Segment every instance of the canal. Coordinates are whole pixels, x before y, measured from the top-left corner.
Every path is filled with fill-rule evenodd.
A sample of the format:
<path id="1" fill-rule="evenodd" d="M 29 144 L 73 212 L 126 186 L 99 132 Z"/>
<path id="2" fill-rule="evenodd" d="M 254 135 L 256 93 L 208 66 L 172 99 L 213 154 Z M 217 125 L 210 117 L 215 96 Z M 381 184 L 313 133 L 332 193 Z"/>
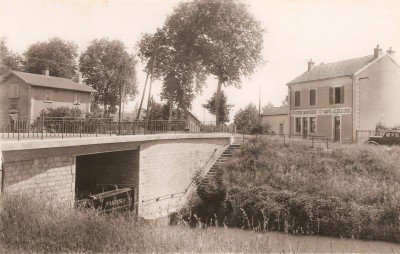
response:
<path id="1" fill-rule="evenodd" d="M 204 229 L 204 233 L 208 235 L 214 235 L 219 238 L 224 239 L 227 241 L 240 241 L 249 242 L 250 244 L 261 243 L 265 244 L 265 253 L 281 253 L 285 252 L 300 253 L 400 253 L 400 244 L 380 241 L 369 241 L 349 239 L 344 239 L 321 236 L 308 236 L 294 235 L 276 232 L 271 232 L 261 233 L 238 229 L 226 228 L 212 228 Z"/>

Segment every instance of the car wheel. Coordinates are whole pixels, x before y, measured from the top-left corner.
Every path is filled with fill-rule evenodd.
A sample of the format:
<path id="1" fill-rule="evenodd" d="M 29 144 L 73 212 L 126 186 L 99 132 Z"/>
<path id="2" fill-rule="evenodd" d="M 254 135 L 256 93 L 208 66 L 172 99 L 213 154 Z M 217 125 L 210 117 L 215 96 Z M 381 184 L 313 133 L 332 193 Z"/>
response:
<path id="1" fill-rule="evenodd" d="M 364 144 L 370 145 L 379 146 L 379 144 L 377 142 L 373 141 L 365 141 Z"/>

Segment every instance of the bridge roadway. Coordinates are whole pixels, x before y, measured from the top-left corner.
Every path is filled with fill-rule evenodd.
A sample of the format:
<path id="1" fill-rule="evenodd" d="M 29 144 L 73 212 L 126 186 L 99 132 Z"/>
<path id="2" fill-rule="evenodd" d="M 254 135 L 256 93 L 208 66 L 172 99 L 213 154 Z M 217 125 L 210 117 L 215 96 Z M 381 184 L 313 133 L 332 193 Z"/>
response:
<path id="1" fill-rule="evenodd" d="M 229 144 L 233 143 L 233 135 L 225 133 L 210 133 L 206 134 L 167 134 L 97 137 L 62 139 L 40 140 L 6 141 L 0 142 L 0 180 L 1 194 L 5 193 L 22 192 L 32 193 L 56 200 L 72 207 L 77 196 L 89 192 L 93 193 L 96 184 L 120 184 L 134 186 L 136 211 L 140 217 L 149 218 L 156 218 L 175 211 L 185 203 L 189 195 L 193 191 L 192 178 L 197 169 L 207 172 Z"/>

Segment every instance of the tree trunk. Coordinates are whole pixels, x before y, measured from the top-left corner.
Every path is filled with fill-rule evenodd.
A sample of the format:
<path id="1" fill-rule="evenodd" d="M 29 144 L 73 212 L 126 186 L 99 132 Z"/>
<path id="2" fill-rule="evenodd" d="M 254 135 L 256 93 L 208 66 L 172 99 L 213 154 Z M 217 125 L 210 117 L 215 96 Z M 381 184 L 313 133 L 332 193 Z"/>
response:
<path id="1" fill-rule="evenodd" d="M 107 116 L 107 105 L 105 102 L 103 105 L 104 109 L 103 114 L 103 118 L 106 118 Z"/>
<path id="2" fill-rule="evenodd" d="M 107 116 L 107 107 L 108 99 L 107 90 L 105 90 L 104 95 L 104 101 L 103 105 L 104 107 L 103 118 L 106 118 Z"/>
<path id="3" fill-rule="evenodd" d="M 172 95 L 169 100 L 169 109 L 168 122 L 170 123 L 172 119 L 173 105 Z"/>
<path id="4" fill-rule="evenodd" d="M 220 116 L 220 112 L 219 108 L 220 104 L 220 98 L 222 83 L 223 78 L 222 77 L 218 77 L 218 82 L 215 101 L 215 106 L 216 124 L 217 129 L 219 132 L 220 126 L 220 121 L 219 123 Z"/>
<path id="5" fill-rule="evenodd" d="M 118 121 L 120 122 L 122 121 L 121 117 L 122 109 L 121 111 L 122 103 L 122 87 L 120 82 L 119 87 L 119 108 L 118 117 Z"/>

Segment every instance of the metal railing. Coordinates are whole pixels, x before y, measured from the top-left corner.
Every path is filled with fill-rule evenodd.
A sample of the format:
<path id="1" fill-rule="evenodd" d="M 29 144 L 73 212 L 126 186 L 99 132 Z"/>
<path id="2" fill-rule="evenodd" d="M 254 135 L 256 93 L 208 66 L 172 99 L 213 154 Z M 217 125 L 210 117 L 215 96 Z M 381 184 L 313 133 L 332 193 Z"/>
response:
<path id="1" fill-rule="evenodd" d="M 196 123 L 185 120 L 175 120 L 171 121 L 163 120 L 138 120 L 117 122 L 109 118 L 86 118 L 54 117 L 50 118 L 42 117 L 35 118 L 23 117 L 19 117 L 12 119 L 0 119 L 0 139 L 14 139 L 19 140 L 21 139 L 36 138 L 42 139 L 49 138 L 84 137 L 92 136 L 96 137 L 101 136 L 124 135 L 141 135 L 166 133 L 188 133 L 211 132 L 229 132 L 228 128 L 222 124 L 217 126 L 214 122 Z"/>
<path id="2" fill-rule="evenodd" d="M 333 142 L 331 137 L 319 136 L 315 135 L 309 136 L 298 135 L 284 134 L 261 134 L 263 135 L 258 135 L 267 138 L 271 141 L 275 142 L 279 142 L 284 144 L 299 143 L 308 145 L 312 148 L 320 147 L 323 148 L 329 149 L 334 142 Z"/>

